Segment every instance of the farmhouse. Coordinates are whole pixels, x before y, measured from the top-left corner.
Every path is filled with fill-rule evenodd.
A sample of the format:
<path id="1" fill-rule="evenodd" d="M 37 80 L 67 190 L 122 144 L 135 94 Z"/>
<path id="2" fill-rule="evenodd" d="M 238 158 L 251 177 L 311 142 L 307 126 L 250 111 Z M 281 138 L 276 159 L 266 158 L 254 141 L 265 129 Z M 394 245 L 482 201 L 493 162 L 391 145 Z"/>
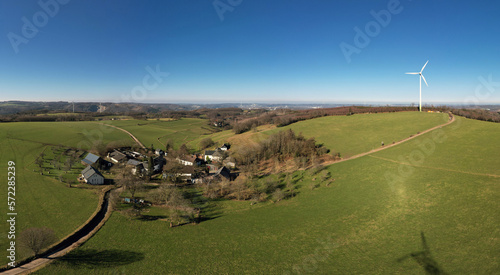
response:
<path id="1" fill-rule="evenodd" d="M 82 160 L 82 164 L 87 165 L 91 165 L 99 161 L 100 159 L 100 157 L 91 153 L 87 153 L 89 154 Z"/>
<path id="2" fill-rule="evenodd" d="M 134 159 L 130 159 L 126 164 L 126 166 L 131 167 L 132 170 L 131 170 L 134 175 L 135 175 L 138 173 L 142 173 L 142 172 L 144 169 L 143 163 Z"/>
<path id="3" fill-rule="evenodd" d="M 230 145 L 225 143 L 225 144 L 222 145 L 219 149 L 222 151 L 226 151 L 230 149 Z"/>
<path id="4" fill-rule="evenodd" d="M 205 153 L 205 160 L 208 161 L 208 160 L 216 162 L 221 161 L 223 156 L 220 150 L 215 150 L 217 151 L 211 150 L 206 150 Z"/>
<path id="5" fill-rule="evenodd" d="M 127 156 L 124 154 L 116 150 L 108 154 L 108 158 L 114 163 L 118 163 L 123 162 L 127 160 Z"/>
<path id="6" fill-rule="evenodd" d="M 104 178 L 96 169 L 89 165 L 89 166 L 86 167 L 81 173 L 86 183 L 88 183 L 94 185 L 100 185 L 104 184 Z"/>
<path id="7" fill-rule="evenodd" d="M 181 177 L 184 181 L 190 180 L 193 175 L 194 175 L 195 171 L 193 166 L 186 166 L 176 167 L 176 166 L 172 164 L 168 164 L 163 167 L 163 176 L 164 178 L 171 177 Z"/>
<path id="8" fill-rule="evenodd" d="M 234 158 L 233 157 L 229 157 L 225 159 L 224 158 L 223 165 L 229 168 L 233 168 L 233 170 L 236 166 L 236 162 Z"/>
<path id="9" fill-rule="evenodd" d="M 153 174 L 159 173 L 162 171 L 163 167 L 167 162 L 163 155 L 161 155 L 153 159 L 153 164 L 152 162 L 153 170 Z M 144 161 L 143 163 L 142 161 L 143 167 L 143 169 L 148 172 L 150 172 L 149 169 L 149 161 Z"/>
<path id="10" fill-rule="evenodd" d="M 198 158 L 200 157 L 197 155 L 192 155 L 188 156 L 184 156 L 176 158 L 177 161 L 182 164 L 186 166 L 192 166 L 194 165 L 199 166 L 205 164 L 202 162 L 204 162 L 202 158 Z"/>
<path id="11" fill-rule="evenodd" d="M 206 166 L 209 174 L 215 174 L 219 169 L 219 167 L 213 164 L 207 164 Z"/>
<path id="12" fill-rule="evenodd" d="M 231 173 L 229 169 L 225 167 L 222 167 L 215 173 L 214 178 L 225 178 L 229 180 L 233 180 L 234 178 L 234 177 Z"/>
<path id="13" fill-rule="evenodd" d="M 163 150 L 159 149 L 156 149 L 155 152 L 156 155 L 161 156 L 166 155 L 166 154 Z"/>

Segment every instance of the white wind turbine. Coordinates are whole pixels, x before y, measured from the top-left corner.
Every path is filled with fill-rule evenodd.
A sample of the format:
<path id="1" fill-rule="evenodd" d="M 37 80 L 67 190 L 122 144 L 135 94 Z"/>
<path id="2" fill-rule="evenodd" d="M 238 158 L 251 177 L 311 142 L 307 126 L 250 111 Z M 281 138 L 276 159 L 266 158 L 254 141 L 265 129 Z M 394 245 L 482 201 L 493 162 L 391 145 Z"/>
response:
<path id="1" fill-rule="evenodd" d="M 420 94 L 419 109 L 420 113 L 422 111 L 421 106 L 422 105 L 421 90 L 422 85 L 421 84 L 422 78 L 427 86 L 428 86 L 427 82 L 426 82 L 425 78 L 422 73 L 424 69 L 429 61 L 428 60 L 422 68 L 420 72 L 413 72 L 407 73 L 405 74 L 420 75 Z"/>

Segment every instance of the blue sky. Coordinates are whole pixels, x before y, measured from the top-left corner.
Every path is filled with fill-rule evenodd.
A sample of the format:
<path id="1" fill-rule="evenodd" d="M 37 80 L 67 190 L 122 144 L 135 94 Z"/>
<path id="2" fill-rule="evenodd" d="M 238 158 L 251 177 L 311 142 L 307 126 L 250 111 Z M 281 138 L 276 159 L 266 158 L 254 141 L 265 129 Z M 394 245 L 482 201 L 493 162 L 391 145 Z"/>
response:
<path id="1" fill-rule="evenodd" d="M 31 1 L 2 0 L 0 6 L 0 100 L 151 102 L 238 102 L 283 102 L 352 103 L 393 102 L 418 103 L 419 76 L 404 74 L 420 70 L 426 61 L 430 60 L 424 74 L 430 86 L 422 89 L 424 103 L 476 101 L 480 103 L 500 103 L 500 16 L 500 1 L 383 0 L 310 1 L 302 0 L 223 0 L 209 1 L 51 0 Z M 370 39 L 356 44 L 356 26 Z M 358 49 L 346 58 L 340 45 L 349 45 Z M 375 20 L 373 12 L 390 16 L 390 20 L 382 16 L 384 26 Z M 149 71 L 159 71 L 155 76 Z"/>

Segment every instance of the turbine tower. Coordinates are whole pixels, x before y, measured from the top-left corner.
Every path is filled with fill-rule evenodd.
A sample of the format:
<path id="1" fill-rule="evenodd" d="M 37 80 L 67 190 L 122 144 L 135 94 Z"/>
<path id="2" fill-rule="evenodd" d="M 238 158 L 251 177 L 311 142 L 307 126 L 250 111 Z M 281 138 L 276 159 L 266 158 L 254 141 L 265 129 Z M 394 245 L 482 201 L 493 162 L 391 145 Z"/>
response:
<path id="1" fill-rule="evenodd" d="M 427 61 L 422 68 L 420 72 L 413 72 L 407 73 L 405 74 L 419 75 L 420 77 L 420 94 L 419 109 L 420 113 L 422 110 L 422 103 L 421 90 L 422 86 L 421 83 L 422 79 L 423 79 L 427 87 L 428 85 L 425 79 L 425 78 L 422 73 L 424 69 L 429 61 Z"/>

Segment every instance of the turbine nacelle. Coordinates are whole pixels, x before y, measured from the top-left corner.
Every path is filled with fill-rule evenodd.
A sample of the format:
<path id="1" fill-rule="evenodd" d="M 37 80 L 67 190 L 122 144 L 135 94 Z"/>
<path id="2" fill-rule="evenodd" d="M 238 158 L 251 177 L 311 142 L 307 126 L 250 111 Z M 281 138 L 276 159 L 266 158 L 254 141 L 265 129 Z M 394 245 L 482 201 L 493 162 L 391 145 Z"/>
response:
<path id="1" fill-rule="evenodd" d="M 422 68 L 420 72 L 413 72 L 407 73 L 405 74 L 419 75 L 420 75 L 420 76 L 424 81 L 427 87 L 428 85 L 428 83 L 427 83 L 425 78 L 422 73 L 429 61 L 427 61 Z"/>

